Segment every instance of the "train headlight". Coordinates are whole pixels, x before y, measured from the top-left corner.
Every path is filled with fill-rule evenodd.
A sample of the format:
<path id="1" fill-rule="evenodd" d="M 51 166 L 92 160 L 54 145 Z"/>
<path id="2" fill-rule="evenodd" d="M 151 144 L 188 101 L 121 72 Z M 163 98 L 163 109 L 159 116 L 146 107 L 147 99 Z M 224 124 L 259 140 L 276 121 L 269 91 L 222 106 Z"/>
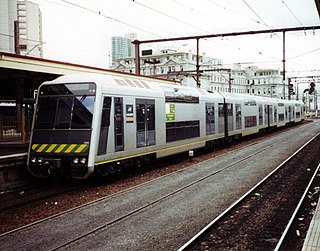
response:
<path id="1" fill-rule="evenodd" d="M 32 157 L 31 160 L 32 163 L 36 163 L 37 160 L 36 157 Z"/>
<path id="2" fill-rule="evenodd" d="M 73 158 L 73 160 L 72 160 L 74 164 L 78 164 L 79 163 L 79 159 L 76 157 L 77 158 Z"/>
<path id="3" fill-rule="evenodd" d="M 41 164 L 43 161 L 42 157 L 39 157 L 38 159 L 38 163 Z"/>
<path id="4" fill-rule="evenodd" d="M 86 164 L 87 160 L 86 158 L 82 157 L 80 160 L 81 165 L 82 164 Z"/>

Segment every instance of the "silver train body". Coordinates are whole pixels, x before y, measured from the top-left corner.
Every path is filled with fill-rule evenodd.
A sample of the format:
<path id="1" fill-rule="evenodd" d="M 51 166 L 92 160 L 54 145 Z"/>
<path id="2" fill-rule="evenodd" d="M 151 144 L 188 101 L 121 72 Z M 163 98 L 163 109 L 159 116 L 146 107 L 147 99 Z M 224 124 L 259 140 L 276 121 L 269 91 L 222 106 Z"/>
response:
<path id="1" fill-rule="evenodd" d="M 83 179 L 89 177 L 95 172 L 103 174 L 116 170 L 122 166 L 139 165 L 144 161 L 155 159 L 211 145 L 222 139 L 253 134 L 272 127 L 280 127 L 290 123 L 300 122 L 304 117 L 303 102 L 275 99 L 251 95 L 215 92 L 211 93 L 201 89 L 179 86 L 167 81 L 111 72 L 110 75 L 86 74 L 63 76 L 52 81 L 43 83 L 39 88 L 28 155 L 28 169 L 35 177 L 47 177 L 53 172 L 60 172 L 66 177 Z"/>

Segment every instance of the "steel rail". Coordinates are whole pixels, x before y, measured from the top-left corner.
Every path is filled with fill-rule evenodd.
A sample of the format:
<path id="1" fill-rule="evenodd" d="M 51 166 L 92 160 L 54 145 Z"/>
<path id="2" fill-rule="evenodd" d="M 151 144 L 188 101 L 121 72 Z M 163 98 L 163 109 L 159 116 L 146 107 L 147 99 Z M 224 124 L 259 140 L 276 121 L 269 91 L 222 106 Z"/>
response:
<path id="1" fill-rule="evenodd" d="M 288 158 L 285 160 L 266 176 L 246 193 L 231 205 L 224 211 L 214 219 L 188 241 L 180 247 L 177 251 L 183 251 L 187 248 L 189 247 L 197 241 L 201 236 L 205 234 L 208 229 L 213 228 L 211 227 L 219 221 L 219 220 L 225 216 L 233 209 L 248 197 L 254 191 L 266 181 L 275 173 L 279 170 L 290 160 L 300 152 L 318 136 L 320 135 L 320 133 L 318 133 L 302 146 Z"/>
<path id="2" fill-rule="evenodd" d="M 279 251 L 284 242 L 285 239 L 291 227 L 293 222 L 297 216 L 298 213 L 301 208 L 303 202 L 306 197 L 311 186 L 320 168 L 320 164 L 319 164 L 316 169 L 309 183 L 296 208 L 285 229 L 274 250 L 275 251 Z"/>
<path id="3" fill-rule="evenodd" d="M 192 182 L 180 188 L 166 194 L 161 197 L 154 200 L 150 202 L 147 202 L 143 205 L 136 209 L 126 213 L 99 226 L 98 226 L 91 231 L 89 231 L 66 242 L 57 247 L 54 247 L 53 250 L 55 250 L 66 246 L 76 241 L 115 223 L 126 218 L 143 210 L 153 205 L 190 187 L 231 167 L 239 163 L 248 159 L 253 156 L 262 152 L 272 147 L 280 142 L 285 141 L 292 137 L 287 135 L 283 138 L 275 142 L 271 142 L 267 143 L 268 145 L 257 151 L 233 163 L 223 167 L 218 170 Z M 10 234 L 41 223 L 73 212 L 77 210 L 93 204 L 98 202 L 118 196 L 126 192 L 154 181 L 181 171 L 181 170 L 166 175 L 158 178 L 135 186 L 111 195 L 100 198 L 96 200 L 74 208 L 67 210 L 56 215 L 51 216 L 19 228 L 10 231 L 2 234 L 0 234 L 0 237 L 2 237 Z M 256 143 L 248 145 L 254 145 Z M 190 168 L 190 166 L 186 168 L 185 169 Z M 209 161 L 206 160 L 202 162 Z"/>
<path id="4" fill-rule="evenodd" d="M 6 160 L 5 161 L 8 159 L 15 158 L 15 159 L 18 158 L 22 158 L 27 157 L 27 153 L 16 153 L 18 154 L 13 154 L 2 156 L 0 156 L 0 161 Z"/>
<path id="5" fill-rule="evenodd" d="M 69 245 L 83 238 L 104 228 L 131 216 L 139 212 L 141 212 L 145 209 L 162 201 L 189 188 L 190 187 L 199 183 L 221 172 L 230 168 L 235 165 L 240 163 L 256 155 L 269 149 L 280 142 L 288 140 L 291 137 L 285 136 L 285 137 L 275 142 L 271 142 L 266 146 L 256 151 L 249 155 L 242 158 L 231 164 L 225 166 L 213 172 L 191 182 L 175 190 L 166 192 L 166 194 L 152 201 L 145 203 L 139 207 L 124 214 L 90 230 L 84 233 L 77 236 L 70 240 L 63 243 L 55 247 L 51 250 L 56 250 Z M 84 207 L 92 205 L 98 202 L 118 196 L 128 191 L 138 187 L 154 181 L 154 180 L 133 187 L 117 193 L 112 195 L 107 196 L 74 208 L 68 210 L 60 213 L 56 215 L 51 216 L 27 225 L 10 231 L 2 234 L 0 234 L 0 238 L 7 235 L 44 222 L 61 216 L 66 215 Z M 160 179 L 164 177 L 160 177 L 156 179 Z M 191 167 L 189 165 L 186 169 Z M 207 160 L 202 162 L 209 161 Z M 173 175 L 172 174 L 167 175 Z"/>
<path id="6" fill-rule="evenodd" d="M 59 213 L 39 220 L 18 228 L 0 234 L 0 237 L 20 231 L 24 229 L 41 223 L 45 221 L 53 219 L 72 212 L 87 206 L 89 206 L 95 203 L 118 196 L 129 191 L 163 178 L 167 176 L 171 175 L 175 173 L 181 172 L 181 170 L 179 170 L 156 178 L 152 180 L 139 184 L 118 192 L 111 195 L 108 195 L 76 207 L 67 210 Z M 255 155 L 264 150 L 266 150 L 275 145 L 283 141 L 290 139 L 292 137 L 284 137 L 284 138 L 272 143 L 264 148 L 259 150 L 257 153 L 253 153 L 238 161 L 233 163 L 233 165 L 237 164 Z M 208 178 L 218 173 L 231 167 L 232 165 L 231 163 L 230 165 L 226 166 L 225 167 L 215 171 L 215 172 L 210 174 L 207 178 Z M 183 169 L 188 169 L 196 165 L 209 161 L 210 159 L 209 160 L 205 160 L 194 165 L 189 166 Z M 246 146 L 247 147 L 257 144 L 257 141 Z M 225 154 L 229 154 L 238 150 L 232 150 Z M 203 177 L 204 180 L 207 177 Z"/>
<path id="7" fill-rule="evenodd" d="M 79 236 L 78 236 L 71 240 L 52 249 L 52 251 L 65 247 L 79 240 L 88 236 L 89 235 L 99 231 L 113 224 L 131 216 L 139 212 L 142 212 L 143 210 L 164 200 L 189 188 L 190 187 L 199 183 L 221 172 L 230 168 L 235 165 L 240 163 L 260 153 L 265 151 L 270 148 L 282 141 L 288 140 L 286 139 L 288 138 L 284 138 L 265 147 L 243 158 L 238 160 L 207 175 L 188 184 L 162 196 L 150 202 L 149 202 L 142 206 L 123 215 L 111 221 L 97 227 Z"/>

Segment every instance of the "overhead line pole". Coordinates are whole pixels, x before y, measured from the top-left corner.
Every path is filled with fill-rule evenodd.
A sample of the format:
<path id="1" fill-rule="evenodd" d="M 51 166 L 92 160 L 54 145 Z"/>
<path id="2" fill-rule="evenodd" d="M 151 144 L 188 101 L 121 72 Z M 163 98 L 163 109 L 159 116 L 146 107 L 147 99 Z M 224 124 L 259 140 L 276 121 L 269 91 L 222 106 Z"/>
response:
<path id="1" fill-rule="evenodd" d="M 178 37 L 174 38 L 157 39 L 151 40 L 144 40 L 142 41 L 136 40 L 132 42 L 135 46 L 135 60 L 136 74 L 140 74 L 140 53 L 139 49 L 141 44 L 152 43 L 165 42 L 181 40 L 189 40 L 196 39 L 197 43 L 197 54 L 196 56 L 197 60 L 196 64 L 197 78 L 196 80 L 199 87 L 200 68 L 199 61 L 199 40 L 202 39 L 220 37 L 238 36 L 249 35 L 261 34 L 270 33 L 276 33 L 283 32 L 283 61 L 282 59 L 283 65 L 283 83 L 284 87 L 283 92 L 283 98 L 285 98 L 285 69 L 286 71 L 285 64 L 285 32 L 303 31 L 320 29 L 320 25 L 317 26 L 307 26 L 299 27 L 283 28 L 277 29 L 259 30 L 253 31 L 235 32 L 227 33 L 213 34 L 197 36 Z"/>
<path id="2" fill-rule="evenodd" d="M 282 59 L 283 65 L 283 75 L 282 73 L 283 79 L 282 78 L 283 83 L 283 97 L 285 100 L 285 85 L 286 69 L 286 62 L 285 45 L 285 31 L 283 31 L 283 61 Z M 289 85 L 288 86 L 288 100 L 290 100 L 290 96 Z"/>
<path id="3" fill-rule="evenodd" d="M 140 44 L 151 43 L 164 42 L 182 40 L 203 39 L 207 38 L 222 37 L 234 36 L 249 35 L 259 34 L 268 33 L 290 32 L 294 31 L 309 30 L 313 30 L 320 29 L 320 26 L 303 26 L 305 27 L 300 27 L 284 28 L 278 29 L 258 30 L 254 31 L 236 32 L 227 33 L 213 34 L 197 36 L 189 36 L 185 37 L 167 38 L 161 39 L 147 40 L 143 40 L 141 41 L 137 40 L 133 41 L 134 44 L 138 43 Z"/>
<path id="4" fill-rule="evenodd" d="M 20 47 L 19 29 L 19 25 L 18 21 L 14 21 L 14 37 L 15 53 L 16 55 L 20 55 L 21 52 Z"/>
<path id="5" fill-rule="evenodd" d="M 197 38 L 196 41 L 197 50 L 196 63 L 196 81 L 197 87 L 200 87 L 200 62 L 199 64 L 200 59 L 199 56 L 200 58 L 199 53 L 199 38 Z"/>

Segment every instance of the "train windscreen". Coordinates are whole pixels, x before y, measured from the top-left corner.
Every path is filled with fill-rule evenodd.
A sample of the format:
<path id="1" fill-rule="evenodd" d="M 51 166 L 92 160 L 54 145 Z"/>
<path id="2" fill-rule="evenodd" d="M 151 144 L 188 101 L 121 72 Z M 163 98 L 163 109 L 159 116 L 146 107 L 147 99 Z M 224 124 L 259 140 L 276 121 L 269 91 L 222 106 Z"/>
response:
<path id="1" fill-rule="evenodd" d="M 34 129 L 91 129 L 95 96 L 95 84 L 91 83 L 78 83 L 76 84 L 67 84 L 45 85 L 40 88 L 37 106 L 37 109 Z"/>

